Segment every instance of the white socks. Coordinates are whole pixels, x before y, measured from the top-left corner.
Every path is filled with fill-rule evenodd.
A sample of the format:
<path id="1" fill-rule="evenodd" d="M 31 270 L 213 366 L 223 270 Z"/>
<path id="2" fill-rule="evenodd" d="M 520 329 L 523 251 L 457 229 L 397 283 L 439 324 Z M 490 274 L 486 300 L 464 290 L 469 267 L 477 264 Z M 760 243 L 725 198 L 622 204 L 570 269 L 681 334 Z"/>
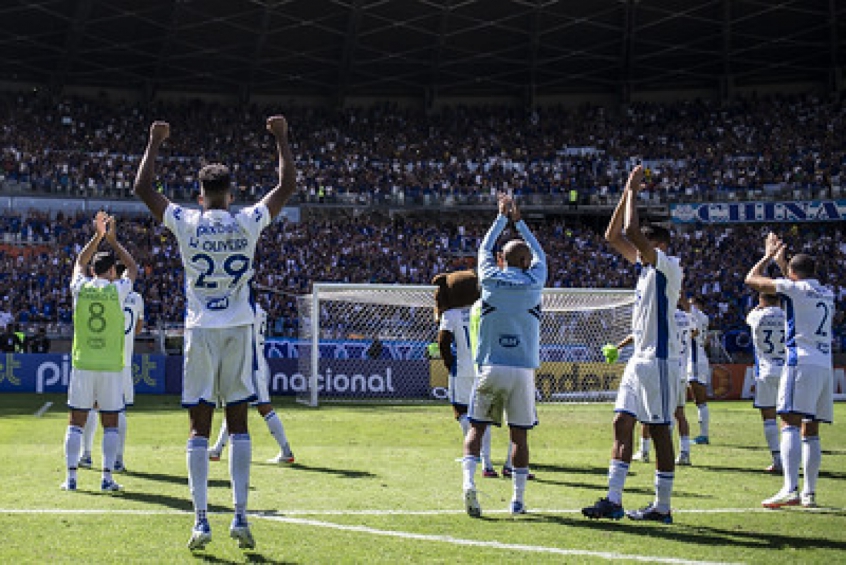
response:
<path id="1" fill-rule="evenodd" d="M 816 485 L 819 474 L 821 463 L 821 446 L 819 436 L 809 436 L 802 439 L 802 457 L 804 472 L 804 481 L 803 494 L 808 494 L 815 493 L 816 489 Z"/>
<path id="2" fill-rule="evenodd" d="M 700 435 L 707 437 L 709 436 L 709 426 L 710 418 L 709 409 L 707 404 L 697 405 L 699 423 L 700 429 Z"/>
<path id="3" fill-rule="evenodd" d="M 612 502 L 618 504 L 622 504 L 622 495 L 629 468 L 629 464 L 619 460 L 612 459 L 610 463 L 608 477 L 608 494 L 607 498 Z"/>
<path id="4" fill-rule="evenodd" d="M 208 448 L 208 438 L 198 436 L 188 440 L 187 447 L 187 460 L 189 487 L 195 512 L 197 516 L 197 521 L 204 520 L 207 512 L 207 504 L 209 461 L 207 450 Z"/>
<path id="5" fill-rule="evenodd" d="M 229 466 L 233 492 L 233 502 L 235 510 L 235 514 L 246 518 L 246 513 L 249 487 L 250 469 L 252 453 L 250 434 L 231 434 L 231 442 Z"/>
<path id="6" fill-rule="evenodd" d="M 784 473 L 784 491 L 791 492 L 798 488 L 798 478 L 800 463 L 802 455 L 800 432 L 800 427 L 789 425 L 782 428 L 781 439 L 781 457 Z"/>

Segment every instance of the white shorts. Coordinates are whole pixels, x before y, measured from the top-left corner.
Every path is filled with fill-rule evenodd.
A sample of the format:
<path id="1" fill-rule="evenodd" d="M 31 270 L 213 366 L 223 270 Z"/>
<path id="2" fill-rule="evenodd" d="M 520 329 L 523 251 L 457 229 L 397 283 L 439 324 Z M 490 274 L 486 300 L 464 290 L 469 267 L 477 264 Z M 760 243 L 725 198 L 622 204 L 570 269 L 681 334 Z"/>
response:
<path id="1" fill-rule="evenodd" d="M 270 378 L 270 369 L 267 360 L 262 356 L 257 356 L 258 369 L 256 372 L 256 399 L 255 404 L 267 404 L 271 403 L 269 388 Z"/>
<path id="2" fill-rule="evenodd" d="M 253 341 L 253 328 L 249 325 L 229 328 L 196 328 L 186 329 L 184 335 L 185 351 L 182 392 L 182 406 L 191 407 L 202 403 L 214 406 L 219 402 L 225 405 L 253 401 L 256 397 L 255 375 L 256 371 Z"/>
<path id="3" fill-rule="evenodd" d="M 755 383 L 755 390 L 754 394 L 753 407 L 758 409 L 771 408 L 776 408 L 777 404 L 779 387 L 781 378 L 780 374 L 764 376 L 763 378 L 756 378 Z"/>
<path id="4" fill-rule="evenodd" d="M 622 378 L 615 405 L 615 411 L 630 414 L 645 424 L 671 424 L 679 395 L 678 389 L 680 385 L 680 369 L 677 363 L 658 359 L 645 359 L 634 357 L 628 361 Z"/>
<path id="5" fill-rule="evenodd" d="M 125 405 L 130 406 L 134 405 L 134 388 L 133 369 L 131 365 L 124 367 L 123 371 L 124 393 L 123 391 Z"/>
<path id="6" fill-rule="evenodd" d="M 509 426 L 530 429 L 538 424 L 535 402 L 535 370 L 528 368 L 488 365 L 478 367 L 478 377 L 475 381 L 468 412 L 470 422 L 491 423 L 498 426 L 502 424 L 503 411 Z"/>
<path id="7" fill-rule="evenodd" d="M 700 359 L 697 363 L 688 365 L 687 370 L 687 381 L 693 383 L 695 382 L 707 387 L 710 383 L 711 371 L 710 362 L 706 359 Z"/>
<path id="8" fill-rule="evenodd" d="M 73 368 L 71 374 L 68 390 L 68 407 L 73 410 L 92 410 L 97 405 L 99 411 L 107 413 L 123 411 L 124 407 L 124 384 L 122 372 L 113 372 L 95 371 Z"/>
<path id="9" fill-rule="evenodd" d="M 778 392 L 777 413 L 790 413 L 799 414 L 811 420 L 833 423 L 833 372 L 831 367 L 813 366 L 789 366 L 784 368 Z"/>
<path id="10" fill-rule="evenodd" d="M 449 384 L 448 397 L 451 404 L 461 406 L 469 406 L 476 375 L 466 376 L 457 376 L 449 375 Z"/>

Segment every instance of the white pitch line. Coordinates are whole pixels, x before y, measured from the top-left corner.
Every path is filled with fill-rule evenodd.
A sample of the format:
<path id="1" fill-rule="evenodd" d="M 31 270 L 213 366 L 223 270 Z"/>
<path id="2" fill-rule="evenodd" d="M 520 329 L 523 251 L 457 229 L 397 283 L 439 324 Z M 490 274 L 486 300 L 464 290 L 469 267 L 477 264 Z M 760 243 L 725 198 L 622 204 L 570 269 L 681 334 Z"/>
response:
<path id="1" fill-rule="evenodd" d="M 532 553 L 541 553 L 565 556 L 577 556 L 599 558 L 609 560 L 619 560 L 623 559 L 642 562 L 663 563 L 678 565 L 715 565 L 720 562 L 698 561 L 678 558 L 559 548 L 555 547 L 512 544 L 495 541 L 472 540 L 447 536 L 423 534 L 402 531 L 384 530 L 363 526 L 347 525 L 308 519 L 256 513 L 249 516 L 253 518 L 262 519 L 295 525 L 315 527 L 412 540 L 425 541 L 465 546 L 489 548 Z M 140 510 L 118 509 L 111 510 L 77 509 L 0 509 L 0 514 L 18 514 L 101 515 L 105 513 L 123 515 L 193 515 L 191 511 L 167 510 Z M 339 511 L 291 511 L 284 514 L 315 514 L 336 516 L 349 515 L 391 515 L 450 514 L 463 512 L 451 511 L 405 512 L 397 511 L 358 511 L 343 512 Z M 753 509 L 723 509 L 732 513 L 747 512 Z M 553 512 L 556 513 L 577 513 L 577 509 Z M 554 511 L 542 511 L 549 514 Z M 229 514 L 219 512 L 214 514 Z"/>
<path id="2" fill-rule="evenodd" d="M 446 543 L 456 545 L 498 549 L 522 552 L 554 554 L 552 555 L 591 557 L 617 561 L 623 559 L 654 563 L 663 563 L 693 565 L 717 565 L 723 562 L 696 561 L 691 560 L 653 556 L 636 555 L 610 552 L 601 552 L 519 544 L 511 544 L 494 541 L 471 540 L 449 536 L 422 534 L 401 531 L 383 530 L 362 526 L 344 525 L 327 522 L 280 516 L 261 516 L 265 519 L 297 525 L 301 525 L 382 536 L 413 540 Z"/>

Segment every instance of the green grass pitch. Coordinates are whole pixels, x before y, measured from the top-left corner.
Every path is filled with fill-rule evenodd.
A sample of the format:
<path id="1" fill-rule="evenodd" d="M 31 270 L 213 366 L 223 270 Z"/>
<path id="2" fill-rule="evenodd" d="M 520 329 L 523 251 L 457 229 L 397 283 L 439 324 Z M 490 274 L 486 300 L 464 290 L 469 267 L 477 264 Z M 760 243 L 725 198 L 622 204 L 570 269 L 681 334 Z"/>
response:
<path id="1" fill-rule="evenodd" d="M 64 396 L 0 394 L 0 562 L 7 563 L 514 563 L 669 562 L 838 563 L 846 553 L 846 405 L 836 405 L 836 424 L 822 427 L 823 463 L 817 493 L 818 509 L 763 510 L 759 502 L 779 490 L 781 479 L 761 472 L 769 462 L 758 412 L 746 402 L 712 404 L 711 446 L 693 446 L 693 466 L 677 469 L 673 501 L 674 525 L 586 520 L 578 510 L 605 494 L 611 439 L 612 405 L 539 405 L 540 426 L 530 434 L 533 468 L 538 478 L 526 487 L 527 516 L 513 518 L 505 512 L 511 495 L 510 480 L 477 477 L 484 517 L 476 520 L 464 515 L 461 495 L 460 432 L 447 405 L 326 405 L 314 410 L 280 398 L 276 403 L 298 461 L 291 467 L 264 463 L 276 453 L 276 446 L 256 412 L 250 416 L 254 444 L 250 499 L 251 521 L 258 548 L 243 553 L 227 535 L 231 512 L 227 450 L 221 462 L 211 462 L 209 499 L 213 540 L 205 550 L 193 554 L 185 547 L 193 520 L 186 476 L 187 415 L 174 397 L 141 397 L 129 416 L 126 462 L 130 472 L 117 477 L 126 490 L 118 494 L 100 494 L 98 471 L 80 470 L 79 492 L 67 493 L 58 488 L 64 477 L 63 441 L 67 419 Z M 628 508 L 643 506 L 652 499 L 654 466 L 633 461 L 623 504 Z M 494 430 L 494 461 L 501 466 L 507 443 L 505 430 Z M 47 400 L 55 403 L 42 417 L 34 415 Z M 687 406 L 695 436 L 695 407 Z M 94 465 L 100 462 L 98 430 Z"/>

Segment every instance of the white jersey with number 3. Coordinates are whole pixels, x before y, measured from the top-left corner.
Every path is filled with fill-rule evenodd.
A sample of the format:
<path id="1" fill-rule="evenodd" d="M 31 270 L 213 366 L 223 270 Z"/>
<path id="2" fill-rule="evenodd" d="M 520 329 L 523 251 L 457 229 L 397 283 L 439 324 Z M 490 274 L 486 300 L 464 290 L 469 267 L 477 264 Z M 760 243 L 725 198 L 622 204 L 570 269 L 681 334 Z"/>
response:
<path id="1" fill-rule="evenodd" d="M 835 313 L 833 292 L 819 283 L 816 279 L 807 279 L 796 281 L 780 278 L 775 280 L 776 290 L 782 299 L 787 321 L 786 326 L 785 346 L 787 353 L 787 366 L 796 366 L 798 361 L 803 365 L 832 367 L 832 319 Z"/>
<path id="2" fill-rule="evenodd" d="M 774 306 L 757 307 L 749 312 L 746 318 L 746 323 L 751 327 L 755 359 L 755 373 L 758 378 L 763 378 L 779 376 L 785 363 L 785 334 L 786 330 L 785 313 L 780 307 Z"/>
<path id="3" fill-rule="evenodd" d="M 125 336 L 124 352 L 125 356 L 125 366 L 131 367 L 135 340 L 136 330 L 139 321 L 144 320 L 144 303 L 141 295 L 134 291 L 131 291 L 124 301 L 124 314 L 125 326 L 124 330 Z"/>
<path id="4" fill-rule="evenodd" d="M 249 284 L 254 275 L 253 262 L 255 249 L 262 230 L 269 225 L 271 218 L 268 208 L 262 203 L 233 212 L 219 209 L 204 210 L 187 209 L 171 203 L 164 212 L 164 225 L 173 232 L 178 242 L 185 272 L 185 282 L 187 305 L 185 328 L 220 328 L 252 325 L 255 317 Z"/>

